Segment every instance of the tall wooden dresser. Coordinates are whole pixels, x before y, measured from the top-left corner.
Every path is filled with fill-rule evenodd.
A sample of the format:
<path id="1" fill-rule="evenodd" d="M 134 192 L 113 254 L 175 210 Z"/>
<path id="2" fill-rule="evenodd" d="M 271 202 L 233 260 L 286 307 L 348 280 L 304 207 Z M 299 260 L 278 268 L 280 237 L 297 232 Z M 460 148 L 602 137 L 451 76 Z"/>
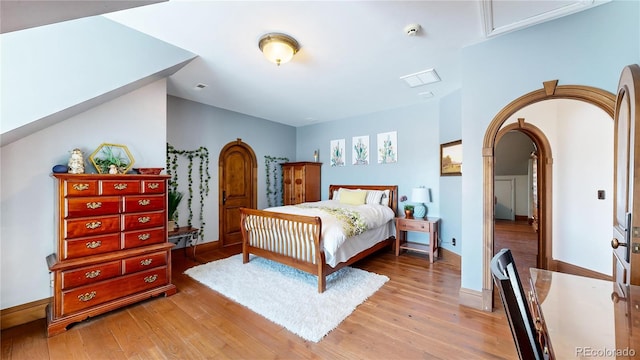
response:
<path id="1" fill-rule="evenodd" d="M 283 205 L 293 205 L 305 202 L 319 201 L 321 196 L 321 190 L 320 186 L 321 174 L 320 170 L 322 163 L 314 162 L 291 162 L 282 164 L 284 189 L 283 187 Z"/>
<path id="2" fill-rule="evenodd" d="M 56 185 L 56 237 L 54 247 L 57 251 L 47 257 L 48 266 L 53 275 L 53 301 L 47 308 L 47 332 L 49 336 L 65 331 L 68 325 L 163 293 L 168 296 L 176 293 L 176 287 L 171 282 L 171 249 L 174 245 L 167 240 L 166 192 L 168 175 L 54 174 Z"/>

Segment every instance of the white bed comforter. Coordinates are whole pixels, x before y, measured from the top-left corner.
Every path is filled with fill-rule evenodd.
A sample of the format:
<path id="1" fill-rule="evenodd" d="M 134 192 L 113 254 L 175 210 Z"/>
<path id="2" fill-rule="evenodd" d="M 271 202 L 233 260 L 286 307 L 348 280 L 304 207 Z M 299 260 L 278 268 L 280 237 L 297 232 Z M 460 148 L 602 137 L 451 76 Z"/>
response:
<path id="1" fill-rule="evenodd" d="M 345 243 L 349 237 L 341 220 L 329 212 L 321 208 L 327 208 L 331 209 L 344 208 L 355 211 L 359 214 L 367 229 L 374 229 L 384 225 L 394 218 L 395 215 L 392 209 L 387 206 L 376 204 L 354 205 L 343 204 L 336 200 L 323 200 L 325 201 L 312 202 L 301 204 L 267 208 L 265 211 L 320 217 L 322 222 L 322 231 L 321 235 L 323 240 L 324 250 L 334 255 L 340 246 Z"/>

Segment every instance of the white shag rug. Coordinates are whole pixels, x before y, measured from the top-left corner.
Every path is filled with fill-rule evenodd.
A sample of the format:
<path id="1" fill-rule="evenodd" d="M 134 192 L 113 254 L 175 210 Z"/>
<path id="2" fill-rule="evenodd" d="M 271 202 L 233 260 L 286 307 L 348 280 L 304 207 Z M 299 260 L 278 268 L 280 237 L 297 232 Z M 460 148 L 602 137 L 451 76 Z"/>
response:
<path id="1" fill-rule="evenodd" d="M 196 266 L 186 270 L 186 274 L 203 284 L 309 341 L 318 342 L 329 332 L 335 328 L 362 303 L 390 279 L 385 276 L 350 267 L 346 267 L 328 276 L 326 292 L 317 293 L 317 277 L 290 267 L 252 255 L 250 263 L 243 264 L 241 253 L 228 258 Z"/>

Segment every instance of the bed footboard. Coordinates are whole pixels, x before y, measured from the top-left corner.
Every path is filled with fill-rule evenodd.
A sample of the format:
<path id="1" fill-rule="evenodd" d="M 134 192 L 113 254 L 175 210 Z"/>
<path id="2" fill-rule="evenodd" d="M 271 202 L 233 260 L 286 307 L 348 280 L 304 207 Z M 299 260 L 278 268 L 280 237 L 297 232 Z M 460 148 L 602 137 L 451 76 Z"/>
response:
<path id="1" fill-rule="evenodd" d="M 258 256 L 276 261 L 318 276 L 318 292 L 323 292 L 326 287 L 326 283 L 324 270 L 325 266 L 325 256 L 320 235 L 322 227 L 321 219 L 316 217 L 288 214 L 253 209 L 241 208 L 241 222 L 243 261 L 245 263 L 249 261 L 249 254 L 254 254 Z"/>

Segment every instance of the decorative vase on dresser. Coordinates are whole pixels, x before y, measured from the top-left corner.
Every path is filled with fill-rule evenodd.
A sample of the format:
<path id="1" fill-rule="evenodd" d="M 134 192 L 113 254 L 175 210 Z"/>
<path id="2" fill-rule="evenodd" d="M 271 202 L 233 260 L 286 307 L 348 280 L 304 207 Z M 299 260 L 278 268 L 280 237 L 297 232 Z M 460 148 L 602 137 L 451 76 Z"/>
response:
<path id="1" fill-rule="evenodd" d="M 56 237 L 54 247 L 57 251 L 47 257 L 48 266 L 53 275 L 53 299 L 47 308 L 47 335 L 51 336 L 65 331 L 68 325 L 161 294 L 168 296 L 176 293 L 176 287 L 171 282 L 171 249 L 174 245 L 168 241 L 166 214 L 167 201 L 166 192 L 168 175 L 57 174 L 53 174 L 56 182 Z"/>
<path id="2" fill-rule="evenodd" d="M 319 201 L 321 196 L 321 190 L 320 185 L 321 175 L 320 171 L 322 163 L 314 162 L 291 162 L 282 164 L 284 189 L 283 187 L 283 205 L 293 205 L 305 202 Z"/>

